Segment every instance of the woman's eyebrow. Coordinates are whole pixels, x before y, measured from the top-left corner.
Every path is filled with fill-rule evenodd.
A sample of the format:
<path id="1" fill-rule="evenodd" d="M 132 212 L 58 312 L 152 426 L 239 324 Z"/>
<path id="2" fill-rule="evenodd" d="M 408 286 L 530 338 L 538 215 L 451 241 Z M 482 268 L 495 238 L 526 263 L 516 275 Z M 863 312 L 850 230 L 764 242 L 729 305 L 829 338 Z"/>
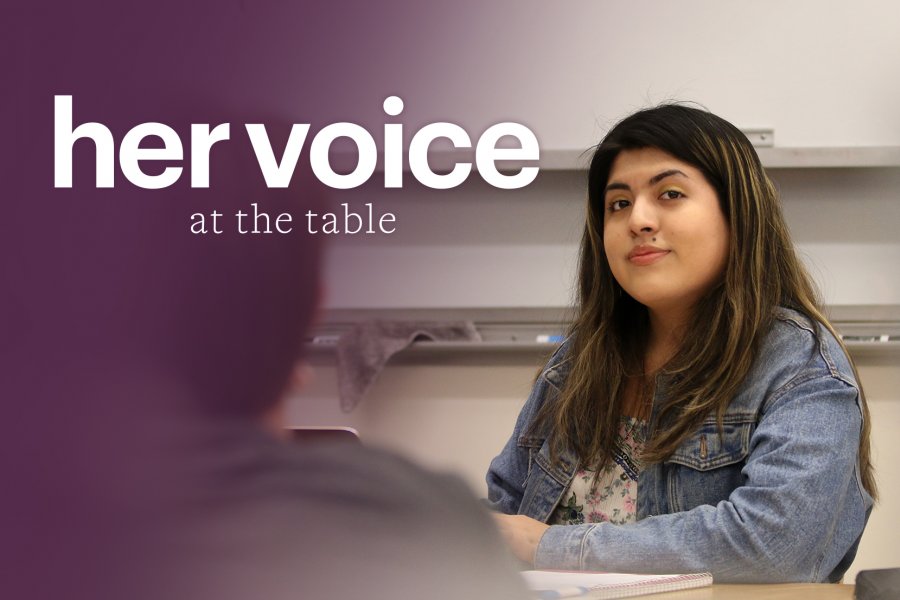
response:
<path id="1" fill-rule="evenodd" d="M 669 169 L 651 177 L 648 181 L 649 185 L 653 185 L 670 176 L 679 175 L 686 178 L 690 178 L 685 173 L 677 169 Z M 630 185 L 620 182 L 612 182 L 605 187 L 604 193 L 614 190 L 620 190 L 631 191 Z"/>
<path id="2" fill-rule="evenodd" d="M 688 176 L 683 172 L 677 169 L 669 169 L 658 174 L 650 178 L 649 183 L 651 185 L 658 183 L 661 180 L 674 175 L 679 175 L 683 177 L 688 178 Z"/>
<path id="3" fill-rule="evenodd" d="M 618 182 L 614 182 L 607 185 L 604 192 L 608 192 L 614 190 L 624 190 L 629 191 L 632 189 L 627 184 Z"/>

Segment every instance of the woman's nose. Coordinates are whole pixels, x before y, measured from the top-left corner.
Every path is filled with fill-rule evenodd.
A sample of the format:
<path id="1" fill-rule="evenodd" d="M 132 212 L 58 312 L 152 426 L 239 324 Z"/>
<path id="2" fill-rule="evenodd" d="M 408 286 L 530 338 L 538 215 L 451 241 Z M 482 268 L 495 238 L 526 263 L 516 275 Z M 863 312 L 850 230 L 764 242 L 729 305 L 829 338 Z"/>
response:
<path id="1" fill-rule="evenodd" d="M 629 219 L 629 224 L 632 234 L 636 236 L 642 234 L 655 233 L 658 229 L 659 225 L 658 220 L 658 215 L 654 207 L 652 202 L 640 199 L 636 199 L 633 204 Z"/>

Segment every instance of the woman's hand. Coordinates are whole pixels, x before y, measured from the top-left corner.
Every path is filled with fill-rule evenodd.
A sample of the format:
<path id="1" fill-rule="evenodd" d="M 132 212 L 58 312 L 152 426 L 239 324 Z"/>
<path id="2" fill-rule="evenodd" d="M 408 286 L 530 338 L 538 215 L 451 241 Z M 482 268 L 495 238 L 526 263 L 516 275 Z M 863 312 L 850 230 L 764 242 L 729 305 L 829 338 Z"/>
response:
<path id="1" fill-rule="evenodd" d="M 516 557 L 520 560 L 533 566 L 537 546 L 542 536 L 549 526 L 525 515 L 516 515 L 494 514 L 495 521 L 502 535 Z"/>

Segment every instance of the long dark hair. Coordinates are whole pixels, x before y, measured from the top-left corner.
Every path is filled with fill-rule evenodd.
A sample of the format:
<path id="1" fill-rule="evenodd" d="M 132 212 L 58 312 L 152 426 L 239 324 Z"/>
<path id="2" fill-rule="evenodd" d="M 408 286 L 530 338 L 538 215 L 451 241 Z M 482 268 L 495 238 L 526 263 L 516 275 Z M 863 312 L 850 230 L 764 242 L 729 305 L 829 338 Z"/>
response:
<path id="1" fill-rule="evenodd" d="M 704 420 L 715 413 L 720 423 L 725 410 L 749 372 L 778 305 L 795 309 L 835 332 L 822 312 L 816 288 L 795 252 L 776 191 L 747 137 L 729 122 L 707 111 L 679 104 L 667 104 L 635 113 L 616 124 L 594 151 L 589 170 L 587 216 L 581 244 L 578 273 L 578 303 L 570 331 L 569 374 L 556 402 L 545 403 L 534 422 L 534 430 L 548 431 L 555 457 L 566 447 L 575 451 L 583 465 L 600 471 L 611 459 L 629 375 L 643 371 L 643 359 L 649 332 L 648 309 L 625 293 L 612 274 L 603 246 L 604 192 L 614 160 L 622 150 L 657 148 L 699 169 L 717 194 L 730 233 L 729 249 L 724 275 L 696 304 L 688 331 L 674 357 L 661 370 L 670 376 L 666 403 L 659 407 L 658 422 L 666 424 L 655 429 L 641 456 L 648 463 L 667 459 Z M 863 423 L 858 461 L 864 487 L 874 498 L 876 489 L 870 457 L 868 408 L 862 397 Z"/>

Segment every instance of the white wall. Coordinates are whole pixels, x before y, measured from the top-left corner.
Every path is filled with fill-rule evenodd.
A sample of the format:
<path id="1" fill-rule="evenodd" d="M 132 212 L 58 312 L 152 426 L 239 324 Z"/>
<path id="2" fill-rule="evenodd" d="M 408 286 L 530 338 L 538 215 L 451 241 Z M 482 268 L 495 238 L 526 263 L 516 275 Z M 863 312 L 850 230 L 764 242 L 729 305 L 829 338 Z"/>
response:
<path id="1" fill-rule="evenodd" d="M 484 4 L 480 14 L 469 19 L 454 48 L 424 48 L 422 52 L 445 56 L 439 65 L 442 83 L 407 99 L 407 116 L 420 115 L 423 121 L 438 115 L 455 118 L 472 130 L 479 130 L 499 119 L 520 120 L 535 129 L 544 148 L 586 147 L 597 142 L 611 123 L 633 109 L 671 98 L 694 100 L 742 127 L 767 126 L 776 128 L 776 143 L 787 146 L 880 145 L 900 143 L 900 115 L 896 110 L 900 96 L 900 42 L 896 35 L 900 6 L 890 0 L 867 0 L 851 3 L 815 0 L 737 2 L 732 0 L 699 0 L 624 2 L 588 0 L 561 4 L 535 1 Z"/>

